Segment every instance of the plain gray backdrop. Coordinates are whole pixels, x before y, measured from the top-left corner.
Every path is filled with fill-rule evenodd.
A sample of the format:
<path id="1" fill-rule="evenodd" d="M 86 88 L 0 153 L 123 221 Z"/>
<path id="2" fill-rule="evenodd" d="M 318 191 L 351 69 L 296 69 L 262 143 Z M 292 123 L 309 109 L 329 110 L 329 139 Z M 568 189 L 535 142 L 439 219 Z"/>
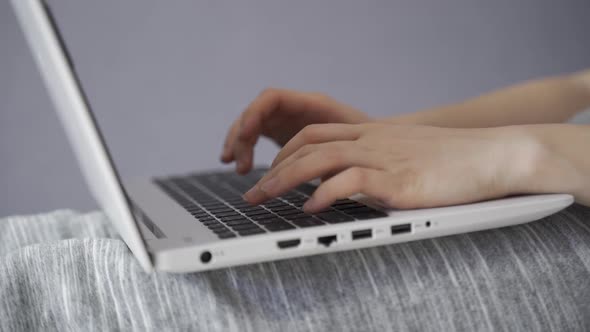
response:
<path id="1" fill-rule="evenodd" d="M 590 2 L 586 0 L 388 0 L 309 0 L 291 1 L 257 0 L 158 1 L 154 0 L 98 1 L 50 0 L 93 106 L 122 175 L 145 176 L 219 167 L 218 158 L 226 128 L 260 90 L 269 86 L 322 91 L 377 116 L 409 112 L 470 97 L 501 86 L 537 77 L 579 70 L 590 66 Z M 0 215 L 40 212 L 57 208 L 91 209 L 96 206 L 88 192 L 8 2 L 0 0 Z M 278 150 L 266 141 L 257 152 L 257 163 L 268 163 Z"/>

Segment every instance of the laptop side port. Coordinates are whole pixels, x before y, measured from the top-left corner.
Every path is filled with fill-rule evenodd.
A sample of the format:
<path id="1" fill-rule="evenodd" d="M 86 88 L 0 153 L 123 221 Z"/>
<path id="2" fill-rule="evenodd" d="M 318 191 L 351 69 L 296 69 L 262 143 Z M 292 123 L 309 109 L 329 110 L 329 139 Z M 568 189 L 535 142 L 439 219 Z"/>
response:
<path id="1" fill-rule="evenodd" d="M 299 246 L 301 242 L 301 240 L 299 239 L 289 239 L 291 240 L 287 240 L 279 241 L 277 242 L 277 246 L 281 249 L 294 248 Z"/>
<path id="2" fill-rule="evenodd" d="M 410 223 L 406 223 L 408 224 L 395 225 L 391 226 L 391 234 L 394 235 L 402 234 L 407 233 L 411 233 L 412 229 L 412 224 Z"/>
<path id="3" fill-rule="evenodd" d="M 336 235 L 330 235 L 328 236 L 322 236 L 317 239 L 319 244 L 321 244 L 326 247 L 329 247 L 338 240 Z"/>
<path id="4" fill-rule="evenodd" d="M 372 238 L 372 229 L 364 229 L 362 230 L 353 231 L 352 233 L 352 240 L 358 240 Z"/>
<path id="5" fill-rule="evenodd" d="M 200 258 L 200 259 L 203 264 L 207 264 L 207 263 L 211 262 L 212 258 L 213 258 L 211 252 L 209 251 L 205 251 L 201 253 Z"/>

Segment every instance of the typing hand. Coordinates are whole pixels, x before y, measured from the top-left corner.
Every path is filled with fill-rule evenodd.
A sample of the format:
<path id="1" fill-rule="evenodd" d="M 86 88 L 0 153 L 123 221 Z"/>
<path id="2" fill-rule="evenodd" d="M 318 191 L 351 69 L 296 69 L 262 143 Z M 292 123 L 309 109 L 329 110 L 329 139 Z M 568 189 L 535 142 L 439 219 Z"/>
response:
<path id="1" fill-rule="evenodd" d="M 524 189 L 521 185 L 536 161 L 538 149 L 528 137 L 509 127 L 482 129 L 455 129 L 420 126 L 396 125 L 381 123 L 353 124 L 322 124 L 308 126 L 292 138 L 280 152 L 274 161 L 271 170 L 243 197 L 251 203 L 259 204 L 273 197 L 281 195 L 302 183 L 320 177 L 328 177 L 318 188 L 303 208 L 308 212 L 317 212 L 327 207 L 336 200 L 360 193 L 373 197 L 389 207 L 407 209 L 459 204 L 500 197 Z"/>
<path id="2" fill-rule="evenodd" d="M 261 135 L 271 138 L 281 147 L 305 127 L 311 124 L 324 123 L 339 123 L 356 124 L 371 121 L 367 115 L 347 105 L 342 104 L 327 96 L 316 93 L 306 93 L 287 90 L 273 89 L 267 89 L 258 96 L 232 125 L 227 135 L 221 159 L 225 164 L 236 160 L 236 169 L 238 173 L 245 174 L 251 170 L 253 161 L 253 149 L 258 139 Z"/>

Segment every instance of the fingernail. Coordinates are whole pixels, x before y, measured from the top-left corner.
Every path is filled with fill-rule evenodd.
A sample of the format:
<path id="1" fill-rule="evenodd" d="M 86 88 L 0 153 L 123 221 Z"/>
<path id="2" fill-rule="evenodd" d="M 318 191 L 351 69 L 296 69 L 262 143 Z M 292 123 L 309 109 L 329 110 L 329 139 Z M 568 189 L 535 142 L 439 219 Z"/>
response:
<path id="1" fill-rule="evenodd" d="M 276 178 L 271 178 L 271 179 L 265 182 L 260 186 L 260 190 L 266 193 L 268 193 L 273 190 L 276 186 L 278 182 L 278 179 Z"/>
<path id="2" fill-rule="evenodd" d="M 258 190 L 256 186 L 248 190 L 242 197 L 246 200 L 251 200 L 254 196 L 256 191 Z"/>

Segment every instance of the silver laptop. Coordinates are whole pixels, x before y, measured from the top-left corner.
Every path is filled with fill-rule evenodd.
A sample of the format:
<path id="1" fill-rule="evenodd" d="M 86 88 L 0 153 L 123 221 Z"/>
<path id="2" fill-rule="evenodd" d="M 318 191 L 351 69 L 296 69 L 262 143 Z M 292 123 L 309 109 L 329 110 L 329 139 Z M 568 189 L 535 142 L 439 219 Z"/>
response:
<path id="1" fill-rule="evenodd" d="M 166 176 L 122 183 L 99 130 L 48 5 L 42 0 L 13 0 L 12 2 L 49 92 L 64 126 L 90 190 L 142 267 L 147 271 L 187 272 L 208 270 L 232 266 L 376 246 L 513 225 L 539 219 L 563 209 L 574 201 L 572 196 L 560 194 L 522 196 L 457 206 L 415 210 L 385 210 L 366 197 L 339 200 L 326 211 L 313 215 L 303 213 L 302 206 L 315 187 L 311 184 L 304 184 L 289 193 L 258 206 L 249 206 L 240 196 L 264 174 L 265 169 L 260 168 L 245 177 L 227 172 L 203 172 L 173 176 Z"/>

